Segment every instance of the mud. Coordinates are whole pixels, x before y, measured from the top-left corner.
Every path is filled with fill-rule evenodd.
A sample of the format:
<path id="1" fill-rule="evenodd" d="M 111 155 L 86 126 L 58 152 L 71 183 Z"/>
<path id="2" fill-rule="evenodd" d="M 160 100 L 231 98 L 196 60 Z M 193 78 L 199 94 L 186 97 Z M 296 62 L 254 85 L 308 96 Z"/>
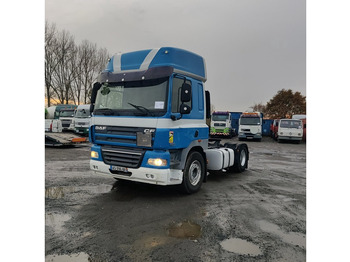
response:
<path id="1" fill-rule="evenodd" d="M 249 169 L 240 174 L 210 174 L 207 181 L 198 193 L 191 195 L 184 195 L 175 186 L 167 187 L 117 181 L 111 177 L 102 177 L 94 175 L 89 169 L 89 160 L 90 150 L 88 145 L 70 148 L 45 148 L 45 261 L 294 261 L 306 261 L 306 144 L 278 143 L 269 138 L 263 138 L 262 142 L 247 141 L 250 152 Z M 237 143 L 237 137 L 230 140 Z"/>

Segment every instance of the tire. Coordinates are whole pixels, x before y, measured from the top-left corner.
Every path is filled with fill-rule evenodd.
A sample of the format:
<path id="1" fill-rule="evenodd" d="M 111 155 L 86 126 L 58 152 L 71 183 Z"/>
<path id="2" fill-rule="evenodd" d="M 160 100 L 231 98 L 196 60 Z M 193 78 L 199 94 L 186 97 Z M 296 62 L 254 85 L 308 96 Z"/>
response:
<path id="1" fill-rule="evenodd" d="M 184 192 L 188 194 L 194 193 L 198 191 L 199 191 L 200 188 L 203 182 L 204 177 L 206 174 L 204 160 L 202 155 L 198 152 L 195 151 L 190 153 L 188 157 L 186 162 L 185 167 L 183 174 L 183 181 L 181 185 Z"/>
<path id="2" fill-rule="evenodd" d="M 247 147 L 244 145 L 239 145 L 237 148 L 235 156 L 235 163 L 233 167 L 234 171 L 238 172 L 239 173 L 243 172 L 247 168 L 248 164 L 249 155 Z"/>

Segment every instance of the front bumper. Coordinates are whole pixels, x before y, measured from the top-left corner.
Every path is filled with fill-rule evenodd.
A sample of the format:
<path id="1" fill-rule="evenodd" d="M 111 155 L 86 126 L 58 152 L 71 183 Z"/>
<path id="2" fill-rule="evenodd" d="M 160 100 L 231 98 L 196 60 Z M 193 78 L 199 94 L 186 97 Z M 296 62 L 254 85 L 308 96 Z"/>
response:
<path id="1" fill-rule="evenodd" d="M 278 139 L 283 140 L 288 140 L 297 141 L 301 141 L 302 139 L 302 137 L 288 136 L 278 136 Z"/>
<path id="2" fill-rule="evenodd" d="M 77 133 L 84 134 L 88 134 L 89 132 L 89 127 L 75 127 L 75 132 Z"/>
<path id="3" fill-rule="evenodd" d="M 239 133 L 238 136 L 238 138 L 249 139 L 261 139 L 262 137 L 262 135 L 260 134 L 244 133 Z"/>
<path id="4" fill-rule="evenodd" d="M 111 166 L 106 164 L 102 161 L 91 159 L 90 162 L 90 169 L 94 171 L 98 175 L 102 175 L 112 177 L 119 179 L 127 180 L 151 184 L 164 185 L 173 185 L 182 184 L 183 174 L 181 170 L 173 169 L 163 169 L 143 167 L 137 168 L 128 168 L 128 173 L 132 173 L 127 175 L 111 173 Z"/>

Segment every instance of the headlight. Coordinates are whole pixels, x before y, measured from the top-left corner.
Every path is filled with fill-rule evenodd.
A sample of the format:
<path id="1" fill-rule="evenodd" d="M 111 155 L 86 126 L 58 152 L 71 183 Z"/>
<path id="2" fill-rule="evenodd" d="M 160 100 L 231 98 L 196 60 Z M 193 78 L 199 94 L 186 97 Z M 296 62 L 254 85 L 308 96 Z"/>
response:
<path id="1" fill-rule="evenodd" d="M 99 158 L 99 153 L 95 151 L 91 151 L 91 158 Z"/>
<path id="2" fill-rule="evenodd" d="M 147 163 L 150 165 L 155 166 L 167 166 L 167 160 L 159 158 L 152 158 L 148 159 Z"/>

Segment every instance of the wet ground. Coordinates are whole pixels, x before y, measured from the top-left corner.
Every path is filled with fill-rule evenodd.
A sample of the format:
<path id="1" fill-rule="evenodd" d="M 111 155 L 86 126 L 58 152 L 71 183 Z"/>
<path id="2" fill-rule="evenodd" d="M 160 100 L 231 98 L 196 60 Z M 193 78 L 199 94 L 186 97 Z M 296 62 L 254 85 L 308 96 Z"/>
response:
<path id="1" fill-rule="evenodd" d="M 180 192 L 177 187 L 165 187 L 119 181 L 115 183 L 113 178 L 96 176 L 89 169 L 89 144 L 71 148 L 45 148 L 45 251 L 46 261 L 294 261 L 306 261 L 306 144 L 278 143 L 267 137 L 260 142 L 247 141 L 250 152 L 249 168 L 242 174 L 210 174 L 208 180 L 197 194 L 187 195 Z"/>

